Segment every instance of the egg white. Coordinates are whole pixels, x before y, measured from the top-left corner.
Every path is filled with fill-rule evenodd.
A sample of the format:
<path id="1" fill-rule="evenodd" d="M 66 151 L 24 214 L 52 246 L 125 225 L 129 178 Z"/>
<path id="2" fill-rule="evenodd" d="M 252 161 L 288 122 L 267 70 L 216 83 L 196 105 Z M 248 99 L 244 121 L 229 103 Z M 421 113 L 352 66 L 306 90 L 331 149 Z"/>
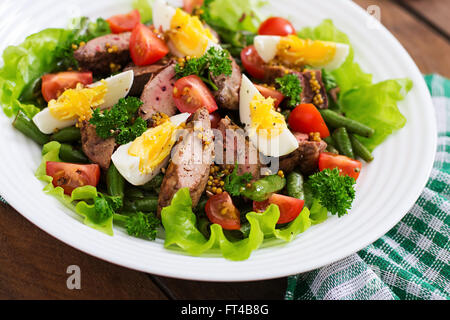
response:
<path id="1" fill-rule="evenodd" d="M 140 161 L 139 157 L 131 156 L 128 152 L 133 142 L 127 143 L 129 144 L 122 145 L 114 152 L 111 158 L 112 161 L 119 172 L 129 183 L 136 186 L 145 184 L 151 180 L 156 175 L 160 172 L 162 168 L 166 167 L 168 163 L 170 158 L 170 154 L 154 168 L 150 172 L 146 174 L 142 173 L 139 169 L 139 165 Z M 183 113 L 171 117 L 170 120 L 176 127 L 187 121 L 190 116 L 190 113 Z"/>
<path id="2" fill-rule="evenodd" d="M 266 156 L 279 157 L 290 153 L 296 150 L 299 146 L 297 140 L 290 130 L 286 126 L 278 136 L 268 139 L 259 135 L 252 126 L 252 123 L 250 111 L 250 104 L 255 95 L 263 97 L 262 96 L 250 80 L 243 74 L 241 82 L 239 110 L 241 122 L 245 125 L 245 129 L 248 133 L 249 139 L 258 150 Z"/>
<path id="3" fill-rule="evenodd" d="M 281 36 L 273 36 L 259 35 L 254 38 L 254 45 L 257 52 L 263 60 L 264 62 L 268 62 L 275 58 L 277 54 L 277 47 L 281 39 Z M 336 43 L 336 51 L 335 55 L 332 60 L 328 63 L 324 65 L 312 66 L 314 67 L 327 69 L 325 70 L 330 71 L 337 69 L 344 63 L 348 56 L 350 49 L 348 45 L 340 43 Z"/>
<path id="4" fill-rule="evenodd" d="M 104 97 L 104 102 L 97 107 L 103 110 L 114 106 L 119 100 L 119 99 L 127 96 L 133 83 L 134 78 L 134 74 L 132 70 L 128 70 L 128 71 L 120 73 L 105 79 L 104 80 L 107 86 L 107 90 Z M 40 131 L 46 134 L 51 134 L 55 132 L 55 130 L 61 129 L 75 125 L 78 119 L 70 120 L 60 120 L 54 117 L 50 112 L 49 108 L 47 107 L 35 115 L 32 119 Z M 100 81 L 93 84 L 86 86 L 92 88 L 101 84 Z"/>

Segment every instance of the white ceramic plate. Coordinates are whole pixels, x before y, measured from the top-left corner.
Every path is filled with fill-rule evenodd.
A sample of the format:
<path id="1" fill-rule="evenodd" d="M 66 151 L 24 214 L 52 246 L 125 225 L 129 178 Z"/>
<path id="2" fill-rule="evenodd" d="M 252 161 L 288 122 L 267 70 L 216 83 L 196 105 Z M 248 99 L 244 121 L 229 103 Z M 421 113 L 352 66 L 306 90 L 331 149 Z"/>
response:
<path id="1" fill-rule="evenodd" d="M 83 225 L 78 217 L 52 197 L 46 195 L 42 192 L 43 184 L 34 177 L 34 172 L 40 161 L 40 148 L 11 127 L 11 119 L 0 115 L 0 178 L 0 194 L 19 212 L 33 223 L 58 239 L 84 252 L 119 265 L 154 274 L 187 279 L 218 281 L 236 281 L 269 279 L 312 270 L 343 258 L 363 248 L 376 240 L 392 228 L 414 204 L 428 179 L 434 158 L 436 142 L 436 130 L 433 106 L 426 86 L 416 65 L 398 41 L 383 27 L 375 23 L 366 12 L 350 1 L 344 0 L 285 0 L 272 1 L 266 12 L 287 17 L 298 27 L 318 25 L 324 18 L 331 18 L 339 28 L 349 35 L 355 49 L 356 58 L 364 70 L 374 74 L 375 81 L 393 78 L 408 77 L 414 81 L 414 87 L 399 107 L 408 120 L 406 126 L 374 151 L 375 161 L 365 166 L 358 181 L 356 199 L 350 213 L 342 218 L 332 217 L 322 224 L 312 227 L 293 241 L 285 245 L 267 246 L 255 251 L 247 261 L 233 262 L 217 257 L 193 257 L 174 251 L 163 249 L 163 239 L 151 242 L 130 237 L 120 230 L 115 230 L 115 236 L 110 237 Z M 0 5 L 0 26 L 1 52 L 8 44 L 18 44 L 28 35 L 48 27 L 64 27 L 70 17 L 85 15 L 95 18 L 99 16 L 106 17 L 129 10 L 131 1 L 84 0 L 60 1 L 55 0 L 29 1 L 3 0 Z"/>

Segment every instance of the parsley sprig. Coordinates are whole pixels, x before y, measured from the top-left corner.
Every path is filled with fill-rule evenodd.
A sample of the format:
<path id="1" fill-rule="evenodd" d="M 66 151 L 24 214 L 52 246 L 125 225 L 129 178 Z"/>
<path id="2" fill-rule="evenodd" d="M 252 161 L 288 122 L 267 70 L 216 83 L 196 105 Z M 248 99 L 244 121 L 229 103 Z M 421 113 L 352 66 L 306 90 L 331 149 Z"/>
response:
<path id="1" fill-rule="evenodd" d="M 121 98 L 116 105 L 110 110 L 106 110 L 102 111 L 98 108 L 93 111 L 92 118 L 88 121 L 92 124 L 96 126 L 96 132 L 98 136 L 104 139 L 115 137 L 118 144 L 125 144 L 134 140 L 141 135 L 147 130 L 147 125 L 146 121 L 139 117 L 134 117 L 139 107 L 144 103 L 141 100 L 135 97 Z"/>
<path id="2" fill-rule="evenodd" d="M 244 188 L 245 188 L 246 184 L 251 181 L 253 177 L 251 173 L 247 172 L 242 175 L 238 175 L 237 170 L 238 167 L 236 163 L 232 173 L 225 178 L 225 179 L 224 189 L 232 196 L 239 196 Z"/>
<path id="3" fill-rule="evenodd" d="M 293 108 L 300 104 L 301 100 L 301 94 L 303 90 L 299 79 L 296 75 L 292 74 L 287 74 L 284 76 L 276 79 L 275 81 L 279 86 L 279 90 L 283 95 L 289 99 L 289 106 Z"/>
<path id="4" fill-rule="evenodd" d="M 206 83 L 210 85 L 215 90 L 219 90 L 212 80 L 211 75 L 216 77 L 222 75 L 230 76 L 232 73 L 232 62 L 227 51 L 218 49 L 211 47 L 203 56 L 187 60 L 182 64 L 178 63 L 175 68 L 177 78 L 180 78 L 192 75 L 197 75 Z"/>
<path id="5" fill-rule="evenodd" d="M 326 169 L 311 176 L 308 181 L 308 185 L 314 196 L 319 200 L 321 205 L 327 209 L 331 214 L 336 214 L 340 217 L 346 214 L 349 209 L 350 209 L 355 196 L 354 183 L 355 185 L 355 179 L 345 175 L 340 175 L 339 170 L 336 168 L 332 169 Z"/>

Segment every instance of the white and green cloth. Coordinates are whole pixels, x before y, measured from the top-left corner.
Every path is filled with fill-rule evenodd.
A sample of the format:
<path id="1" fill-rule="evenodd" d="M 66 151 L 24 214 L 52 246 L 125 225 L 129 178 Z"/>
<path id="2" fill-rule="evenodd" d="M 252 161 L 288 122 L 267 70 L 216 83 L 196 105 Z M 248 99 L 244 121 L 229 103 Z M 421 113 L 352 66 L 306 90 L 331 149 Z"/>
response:
<path id="1" fill-rule="evenodd" d="M 431 92 L 435 108 L 438 128 L 438 146 L 434 166 L 429 180 L 419 199 L 403 219 L 388 233 L 366 248 L 350 256 L 332 264 L 313 271 L 289 277 L 285 299 L 290 300 L 340 300 L 399 299 L 403 300 L 418 299 L 422 300 L 437 299 L 450 299 L 450 268 L 449 263 L 450 253 L 449 249 L 450 235 L 450 80 L 437 75 L 429 75 L 424 77 Z"/>

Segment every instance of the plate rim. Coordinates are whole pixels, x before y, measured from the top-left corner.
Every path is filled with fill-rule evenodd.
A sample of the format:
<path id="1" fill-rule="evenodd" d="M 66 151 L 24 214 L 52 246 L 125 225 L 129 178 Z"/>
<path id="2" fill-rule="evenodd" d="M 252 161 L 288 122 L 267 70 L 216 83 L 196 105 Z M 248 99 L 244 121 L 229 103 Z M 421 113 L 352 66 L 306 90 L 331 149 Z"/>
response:
<path id="1" fill-rule="evenodd" d="M 8 184 L 4 183 L 0 185 L 0 189 L 2 196 L 15 210 L 29 221 L 51 236 L 74 248 L 92 256 L 111 263 L 127 268 L 151 274 L 180 279 L 203 281 L 228 282 L 233 282 L 265 280 L 283 277 L 299 273 L 313 270 L 340 260 L 366 247 L 381 237 L 394 227 L 408 212 L 420 196 L 428 181 L 435 161 L 436 153 L 435 151 L 428 161 L 426 171 L 427 178 L 422 181 L 420 190 L 415 192 L 411 198 L 415 199 L 403 213 L 390 221 L 388 230 L 375 232 L 370 238 L 374 240 L 367 240 L 355 247 L 359 247 L 358 249 L 350 248 L 341 250 L 330 259 L 321 258 L 315 264 L 311 264 L 306 268 L 295 269 L 286 267 L 283 271 L 273 271 L 269 274 L 259 274 L 252 276 L 247 275 L 243 277 L 236 276 L 232 277 L 227 276 L 223 277 L 219 277 L 210 275 L 199 275 L 195 276 L 189 275 L 184 276 L 170 270 L 164 270 L 150 271 L 151 268 L 143 268 L 139 266 L 133 266 L 110 256 L 88 249 L 86 245 L 80 246 L 75 239 L 69 237 L 65 237 L 63 232 L 48 231 L 48 226 L 43 223 L 35 216 L 27 214 L 27 210 L 20 210 L 22 207 L 20 199 L 10 198 L 8 191 Z M 428 109 L 432 114 L 432 118 L 435 119 L 435 112 L 431 96 L 424 79 L 418 67 L 407 51 L 388 29 L 383 25 L 381 25 L 384 35 L 389 37 L 391 42 L 397 46 L 396 54 L 400 53 L 409 59 L 411 67 L 414 67 L 410 74 L 419 74 L 421 78 L 414 79 L 414 85 L 422 87 L 421 93 L 427 101 Z M 437 148 L 437 125 L 435 121 L 432 125 L 433 133 L 433 141 L 431 142 L 434 150 Z M 345 0 L 349 5 L 358 10 L 363 14 L 368 15 L 361 7 L 351 1 Z M 327 260 L 326 264 L 322 260 Z"/>

